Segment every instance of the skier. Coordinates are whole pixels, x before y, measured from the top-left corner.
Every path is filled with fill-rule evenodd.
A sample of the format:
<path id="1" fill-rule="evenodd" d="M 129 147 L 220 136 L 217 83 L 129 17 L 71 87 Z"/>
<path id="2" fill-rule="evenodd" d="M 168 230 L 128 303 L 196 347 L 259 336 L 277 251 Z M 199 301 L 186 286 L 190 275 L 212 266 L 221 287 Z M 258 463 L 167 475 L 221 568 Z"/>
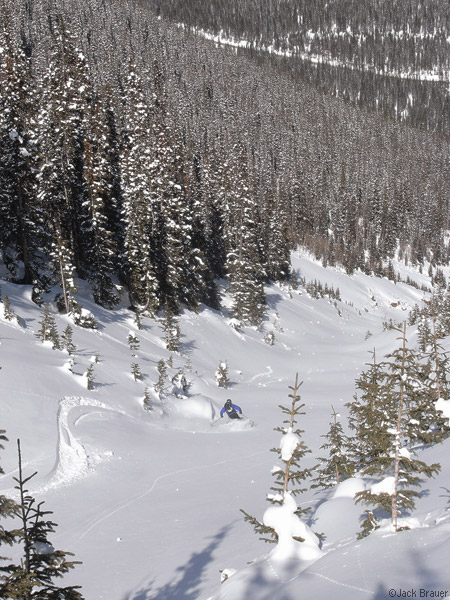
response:
<path id="1" fill-rule="evenodd" d="M 227 399 L 227 400 L 223 408 L 221 410 L 220 415 L 222 418 L 225 412 L 226 412 L 229 418 L 232 419 L 240 419 L 238 412 L 242 415 L 242 409 L 238 406 L 232 403 L 231 399 Z"/>

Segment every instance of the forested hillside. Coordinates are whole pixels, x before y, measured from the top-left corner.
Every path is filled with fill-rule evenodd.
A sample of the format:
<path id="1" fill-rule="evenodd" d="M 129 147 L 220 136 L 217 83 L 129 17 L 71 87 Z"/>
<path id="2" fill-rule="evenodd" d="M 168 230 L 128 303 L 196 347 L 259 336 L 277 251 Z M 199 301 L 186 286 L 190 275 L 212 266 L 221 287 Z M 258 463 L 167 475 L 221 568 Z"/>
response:
<path id="1" fill-rule="evenodd" d="M 156 13 L 192 29 L 218 35 L 223 39 L 245 41 L 248 48 L 269 51 L 292 57 L 288 65 L 297 78 L 312 83 L 321 91 L 347 100 L 357 106 L 369 108 L 417 127 L 450 134 L 450 94 L 448 85 L 450 78 L 450 50 L 449 46 L 450 14 L 448 3 L 437 0 L 344 0 L 319 0 L 312 3 L 307 0 L 212 1 L 207 3 L 196 0 L 142 0 L 143 4 L 152 7 Z"/>
<path id="2" fill-rule="evenodd" d="M 126 290 L 132 306 L 139 311 L 219 305 L 216 279 L 227 278 L 233 300 L 232 314 L 242 322 L 259 323 L 264 308 L 263 284 L 270 280 L 287 280 L 290 276 L 289 251 L 302 242 L 327 264 L 342 263 L 350 274 L 356 268 L 393 277 L 387 261 L 400 247 L 400 258 L 420 264 L 426 256 L 433 264 L 449 262 L 449 142 L 445 137 L 398 124 L 321 93 L 273 63 L 270 57 L 237 55 L 233 49 L 220 47 L 156 18 L 147 5 L 138 7 L 132 0 L 3 0 L 1 13 L 0 130 L 0 245 L 4 277 L 34 285 L 34 299 L 39 303 L 42 292 L 58 284 L 60 291 L 57 300 L 62 311 L 79 313 L 74 276 L 90 281 L 96 302 L 112 308 Z"/>

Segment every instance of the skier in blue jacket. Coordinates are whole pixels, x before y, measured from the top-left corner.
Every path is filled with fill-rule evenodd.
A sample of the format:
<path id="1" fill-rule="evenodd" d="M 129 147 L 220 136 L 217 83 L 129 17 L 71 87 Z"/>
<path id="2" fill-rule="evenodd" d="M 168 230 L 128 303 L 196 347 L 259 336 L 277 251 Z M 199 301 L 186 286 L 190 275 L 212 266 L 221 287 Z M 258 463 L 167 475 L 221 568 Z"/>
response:
<path id="1" fill-rule="evenodd" d="M 220 415 L 222 418 L 225 413 L 226 412 L 229 418 L 232 419 L 240 419 L 238 412 L 242 415 L 242 409 L 238 406 L 232 403 L 231 399 L 227 399 L 227 400 L 224 406 L 221 410 Z"/>

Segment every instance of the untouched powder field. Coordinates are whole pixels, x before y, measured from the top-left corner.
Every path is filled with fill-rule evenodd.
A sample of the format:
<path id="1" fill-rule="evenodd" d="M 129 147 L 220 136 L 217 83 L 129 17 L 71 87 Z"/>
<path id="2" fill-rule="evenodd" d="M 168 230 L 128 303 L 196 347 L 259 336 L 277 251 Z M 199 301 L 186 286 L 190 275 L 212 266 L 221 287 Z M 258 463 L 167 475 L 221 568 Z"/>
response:
<path id="1" fill-rule="evenodd" d="M 0 494 L 15 496 L 13 476 L 17 475 L 16 438 L 21 440 L 25 476 L 38 471 L 28 488 L 38 501 L 44 500 L 58 526 L 50 541 L 59 549 L 70 551 L 82 562 L 64 579 L 65 584 L 81 585 L 85 600 L 269 600 L 390 598 L 415 589 L 417 597 L 450 597 L 450 492 L 449 441 L 421 451 L 421 459 L 442 464 L 439 475 L 425 482 L 411 518 L 411 530 L 395 534 L 384 527 L 362 540 L 356 539 L 364 506 L 354 504 L 353 496 L 365 483 L 356 478 L 329 490 L 310 489 L 297 498 L 298 505 L 311 507 L 305 523 L 325 536 L 318 555 L 296 560 L 276 560 L 269 553 L 275 548 L 260 541 L 240 512 L 241 508 L 261 520 L 269 504 L 265 498 L 273 482 L 271 472 L 277 456 L 269 451 L 280 444 L 280 434 L 272 430 L 284 421 L 279 405 L 286 403 L 297 372 L 302 384 L 300 391 L 306 414 L 298 422 L 310 451 L 305 466 L 314 466 L 329 427 L 332 405 L 347 430 L 347 403 L 353 400 L 356 378 L 366 369 L 374 349 L 380 358 L 397 346 L 398 332 L 384 329 L 387 321 L 403 324 L 414 304 L 421 304 L 426 294 L 413 286 L 324 267 L 300 250 L 292 255 L 292 266 L 305 282 L 319 281 L 340 292 L 340 300 L 311 297 L 302 284 L 296 291 L 277 284 L 266 288 L 268 306 L 263 327 L 235 329 L 227 311 L 229 300 L 224 292 L 222 313 L 204 308 L 198 314 L 186 312 L 180 314 L 181 348 L 172 354 L 165 394 L 160 399 L 153 388 L 158 379 L 157 362 L 170 359 L 160 321 L 145 317 L 140 331 L 125 304 L 113 312 L 94 305 L 86 288 L 79 301 L 98 319 L 97 331 L 73 326 L 74 360 L 70 371 L 69 355 L 36 338 L 43 311 L 31 302 L 31 289 L 0 280 L 2 295 L 7 294 L 20 323 L 7 321 L 0 310 L 0 375 L 1 397 L 0 426 L 10 438 L 0 458 L 5 475 L 0 477 Z M 234 423 L 218 416 L 227 397 L 242 408 L 246 419 Z M 430 285 L 429 276 L 395 263 L 403 279 L 409 275 L 419 286 Z M 228 364 L 229 389 L 219 388 L 215 374 L 221 361 Z M 131 331 L 140 340 L 133 359 L 128 340 Z M 55 314 L 59 334 L 68 325 L 67 316 Z M 143 380 L 133 380 L 131 362 L 138 362 Z M 92 364 L 95 388 L 88 390 L 86 372 Z M 407 327 L 410 346 L 415 344 L 416 327 Z M 149 411 L 142 407 L 146 386 L 151 398 Z M 176 376 L 182 370 L 187 381 L 184 391 Z M 223 569 L 232 576 L 220 584 Z"/>

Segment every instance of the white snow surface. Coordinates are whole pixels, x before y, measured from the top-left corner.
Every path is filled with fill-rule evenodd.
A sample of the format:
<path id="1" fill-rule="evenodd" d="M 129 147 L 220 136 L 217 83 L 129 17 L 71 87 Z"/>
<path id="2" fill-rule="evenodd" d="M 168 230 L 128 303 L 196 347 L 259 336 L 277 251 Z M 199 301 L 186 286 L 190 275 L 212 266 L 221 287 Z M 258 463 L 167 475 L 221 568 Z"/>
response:
<path id="1" fill-rule="evenodd" d="M 169 359 L 160 322 L 144 317 L 142 330 L 137 329 L 124 297 L 123 306 L 111 312 L 95 305 L 85 284 L 80 302 L 98 321 L 97 331 L 74 327 L 73 373 L 67 368 L 68 354 L 40 343 L 36 336 L 42 312 L 31 300 L 31 288 L 0 281 L 3 298 L 7 294 L 20 322 L 5 320 L 0 310 L 0 374 L 1 396 L 0 426 L 10 438 L 0 456 L 5 474 L 0 477 L 0 494 L 15 495 L 13 476 L 17 476 L 16 438 L 21 438 L 24 475 L 39 472 L 28 484 L 29 491 L 51 511 L 58 527 L 48 540 L 55 548 L 70 551 L 82 562 L 63 579 L 65 585 L 81 585 L 85 600 L 291 600 L 303 599 L 337 600 L 385 599 L 389 590 L 449 591 L 448 558 L 450 553 L 449 442 L 418 452 L 419 459 L 442 464 L 442 472 L 426 482 L 411 518 L 416 528 L 396 534 L 383 527 L 361 541 L 356 539 L 365 505 L 354 505 L 353 494 L 380 482 L 353 479 L 332 490 L 308 490 L 294 499 L 299 506 L 311 508 L 302 522 L 291 520 L 293 505 L 286 504 L 274 513 L 266 499 L 272 483 L 273 447 L 279 443 L 279 433 L 273 430 L 284 422 L 279 405 L 289 405 L 288 394 L 298 371 L 305 414 L 298 421 L 304 443 L 313 451 L 304 459 L 307 468 L 316 464 L 333 405 L 346 426 L 347 407 L 355 391 L 354 381 L 365 368 L 375 347 L 379 358 L 396 348 L 398 332 L 384 329 L 383 322 L 404 322 L 412 305 L 422 302 L 426 294 L 414 287 L 357 273 L 350 277 L 338 269 L 324 267 L 301 249 L 291 257 L 298 276 L 338 288 L 343 301 L 314 300 L 301 286 L 297 292 L 277 283 L 267 287 L 267 313 L 262 328 L 232 329 L 226 308 L 221 312 L 204 308 L 197 313 L 183 312 L 180 317 L 182 352 L 173 354 L 173 367 L 168 369 L 169 380 L 184 367 L 190 389 L 180 398 L 170 391 L 160 397 L 153 393 L 159 359 Z M 261 520 L 284 524 L 309 535 L 302 555 L 287 537 L 279 550 L 260 541 L 240 512 L 241 508 Z M 232 423 L 217 416 L 228 396 L 241 407 L 248 421 Z M 127 337 L 130 329 L 140 338 L 140 348 L 135 352 L 144 380 L 134 381 Z M 429 286 L 428 265 L 420 272 L 394 263 L 403 276 Z M 227 358 L 229 389 L 218 388 L 214 378 L 218 363 Z M 94 366 L 94 390 L 81 386 L 92 355 L 100 358 Z M 312 543 L 311 531 L 325 535 L 320 551 Z M 67 316 L 55 315 L 60 334 L 67 327 Z M 151 395 L 151 411 L 142 408 L 146 385 Z M 276 328 L 275 345 L 263 342 L 267 332 Z M 415 340 L 415 327 L 407 327 L 410 346 Z M 20 555 L 20 549 L 6 551 L 14 560 Z M 222 570 L 233 574 L 221 585 Z M 224 290 L 224 306 L 230 304 Z"/>

